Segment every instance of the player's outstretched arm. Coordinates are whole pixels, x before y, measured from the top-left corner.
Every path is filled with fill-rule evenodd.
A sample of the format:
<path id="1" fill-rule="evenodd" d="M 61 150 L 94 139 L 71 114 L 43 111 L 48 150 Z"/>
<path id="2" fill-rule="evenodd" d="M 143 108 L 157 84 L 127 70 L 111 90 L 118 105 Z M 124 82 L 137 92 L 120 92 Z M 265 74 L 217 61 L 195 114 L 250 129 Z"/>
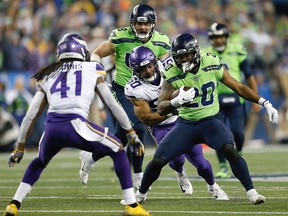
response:
<path id="1" fill-rule="evenodd" d="M 115 53 L 115 49 L 113 44 L 109 39 L 101 44 L 95 49 L 93 51 L 91 54 L 90 59 L 90 61 L 95 61 L 101 63 L 101 58 L 111 55 Z"/>
<path id="2" fill-rule="evenodd" d="M 119 123 L 123 129 L 127 131 L 127 139 L 130 145 L 134 150 L 135 151 L 137 156 L 140 156 L 144 154 L 144 146 L 143 144 L 138 137 L 136 133 L 132 127 L 129 121 L 129 119 L 127 115 L 123 109 L 117 102 L 113 96 L 108 86 L 100 76 L 97 80 L 97 83 L 96 90 L 103 102 L 105 102 L 111 111 L 113 115 Z"/>
<path id="3" fill-rule="evenodd" d="M 244 98 L 252 102 L 257 103 L 262 106 L 266 108 L 267 113 L 269 117 L 270 122 L 275 123 L 279 122 L 278 121 L 279 115 L 278 117 L 278 112 L 269 101 L 263 98 L 250 88 L 244 84 L 240 82 L 239 82 L 229 75 L 228 71 L 225 68 L 224 71 L 223 76 L 221 82 L 222 82 L 233 90 L 239 95 Z"/>
<path id="4" fill-rule="evenodd" d="M 47 104 L 47 101 L 45 93 L 43 91 L 39 90 L 40 91 L 37 91 L 33 98 L 28 110 L 21 124 L 19 134 L 17 147 L 15 148 L 9 157 L 8 162 L 9 167 L 13 167 L 16 163 L 18 164 L 22 159 L 24 155 L 24 151 L 26 143 L 26 141 L 32 130 L 37 119 L 43 111 Z"/>

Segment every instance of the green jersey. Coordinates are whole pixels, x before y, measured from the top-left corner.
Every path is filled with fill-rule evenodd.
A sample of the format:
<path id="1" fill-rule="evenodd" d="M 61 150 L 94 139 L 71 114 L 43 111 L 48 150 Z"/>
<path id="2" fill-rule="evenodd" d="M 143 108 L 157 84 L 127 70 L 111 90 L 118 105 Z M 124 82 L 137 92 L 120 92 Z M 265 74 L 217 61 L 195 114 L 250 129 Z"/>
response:
<path id="1" fill-rule="evenodd" d="M 161 56 L 170 51 L 170 42 L 169 37 L 157 31 L 155 31 L 151 38 L 145 43 L 143 43 L 137 39 L 135 35 L 132 32 L 130 27 L 121 28 L 116 29 L 110 34 L 109 38 L 114 45 L 115 49 L 115 60 L 116 72 L 115 79 L 116 83 L 124 87 L 126 83 L 130 80 L 132 76 L 132 72 L 128 66 L 128 62 L 129 56 L 133 48 L 143 45 L 151 49 L 157 57 Z"/>
<path id="2" fill-rule="evenodd" d="M 221 53 L 215 50 L 212 46 L 205 49 L 204 48 L 205 52 L 209 52 L 214 54 L 220 57 L 222 65 L 225 66 L 231 76 L 238 81 L 241 82 L 242 77 L 241 74 L 240 65 L 247 57 L 247 53 L 243 46 L 239 44 L 227 44 L 225 50 Z M 218 87 L 218 93 L 221 94 L 230 94 L 234 93 L 234 91 L 225 85 L 221 83 L 220 83 Z"/>
<path id="3" fill-rule="evenodd" d="M 180 69 L 176 65 L 174 61 L 169 65 L 165 65 L 164 77 L 175 89 L 179 89 L 181 86 L 185 86 L 194 87 L 195 91 L 196 91 L 195 98 L 191 103 L 183 105 L 179 108 L 179 116 L 187 120 L 197 121 L 203 118 L 215 115 L 219 112 L 219 104 L 217 88 L 219 82 L 222 78 L 224 70 L 222 65 L 220 62 L 219 57 L 215 56 L 214 54 L 201 52 L 200 59 L 200 65 L 199 69 L 196 74 L 190 73 L 185 73 Z"/>

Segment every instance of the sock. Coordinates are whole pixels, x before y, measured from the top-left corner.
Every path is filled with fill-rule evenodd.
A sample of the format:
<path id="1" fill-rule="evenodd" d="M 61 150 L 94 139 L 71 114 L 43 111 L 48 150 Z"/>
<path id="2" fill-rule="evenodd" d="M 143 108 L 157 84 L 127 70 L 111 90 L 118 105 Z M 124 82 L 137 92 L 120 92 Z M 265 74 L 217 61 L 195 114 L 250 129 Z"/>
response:
<path id="1" fill-rule="evenodd" d="M 130 188 L 122 190 L 122 192 L 124 199 L 126 203 L 126 205 L 130 205 L 132 207 L 131 205 L 136 203 L 136 199 L 135 197 L 134 190 L 133 188 Z M 135 208 L 137 206 L 136 204 Z"/>
<path id="2" fill-rule="evenodd" d="M 142 180 L 143 176 L 143 172 L 138 172 L 140 173 L 134 173 L 134 179 L 137 178 L 141 178 Z"/>
<path id="3" fill-rule="evenodd" d="M 26 196 L 31 190 L 32 186 L 31 185 L 24 182 L 21 182 L 13 198 L 13 200 L 16 200 L 20 202 L 21 203 Z"/>

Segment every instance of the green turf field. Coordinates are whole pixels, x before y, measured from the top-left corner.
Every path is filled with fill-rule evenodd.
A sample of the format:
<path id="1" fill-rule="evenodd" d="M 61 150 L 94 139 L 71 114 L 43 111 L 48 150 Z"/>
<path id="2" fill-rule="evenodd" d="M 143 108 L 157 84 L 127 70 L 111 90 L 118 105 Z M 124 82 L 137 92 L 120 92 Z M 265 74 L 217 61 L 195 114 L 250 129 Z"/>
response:
<path id="1" fill-rule="evenodd" d="M 186 161 L 185 167 L 192 183 L 194 190 L 193 196 L 185 196 L 179 189 L 174 171 L 167 167 L 164 168 L 159 179 L 154 183 L 146 201 L 143 206 L 155 216 L 174 215 L 201 215 L 205 216 L 224 215 L 258 215 L 288 215 L 288 146 L 283 145 L 279 146 L 273 145 L 269 145 L 259 149 L 244 149 L 244 156 L 249 166 L 257 191 L 266 197 L 266 201 L 263 205 L 255 206 L 250 204 L 246 196 L 246 192 L 240 183 L 235 179 L 224 180 L 216 179 L 217 182 L 230 197 L 230 201 L 217 201 L 208 194 L 205 182 L 198 177 L 194 167 Z M 62 150 L 49 165 L 24 201 L 20 210 L 19 215 L 23 216 L 34 215 L 48 216 L 49 215 L 98 215 L 102 216 L 122 215 L 124 207 L 119 202 L 122 197 L 120 186 L 117 178 L 111 168 L 112 163 L 110 158 L 104 158 L 95 165 L 95 169 L 91 171 L 89 181 L 87 185 L 81 185 L 78 179 L 78 173 L 80 165 L 79 154 L 79 150 Z M 37 152 L 30 151 L 25 153 L 24 159 L 15 168 L 8 168 L 7 161 L 9 154 L 5 153 L 0 154 L 0 208 L 3 212 L 7 204 L 13 196 L 25 170 L 28 163 L 36 156 Z M 214 152 L 210 150 L 205 150 L 205 156 L 211 163 L 215 173 L 218 169 Z M 144 165 L 151 159 L 154 149 L 147 149 Z"/>

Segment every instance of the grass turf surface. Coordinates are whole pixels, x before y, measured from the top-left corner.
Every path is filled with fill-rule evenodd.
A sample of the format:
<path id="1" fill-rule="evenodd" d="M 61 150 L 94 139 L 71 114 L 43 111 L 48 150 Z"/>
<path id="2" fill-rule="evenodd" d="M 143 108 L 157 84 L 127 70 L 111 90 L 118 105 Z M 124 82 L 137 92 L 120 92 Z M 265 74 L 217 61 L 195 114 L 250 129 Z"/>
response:
<path id="1" fill-rule="evenodd" d="M 195 168 L 186 160 L 185 167 L 194 188 L 193 196 L 185 196 L 179 189 L 174 172 L 168 166 L 164 167 L 159 179 L 154 183 L 146 201 L 143 205 L 153 216 L 176 215 L 201 215 L 205 216 L 220 215 L 288 215 L 288 146 L 282 145 L 267 145 L 260 149 L 244 149 L 244 156 L 247 162 L 257 191 L 266 197 L 266 201 L 263 205 L 255 206 L 249 203 L 245 190 L 237 179 L 233 178 L 225 180 L 217 179 L 215 180 L 229 196 L 230 201 L 217 201 L 208 194 L 205 181 L 198 176 Z M 102 159 L 95 164 L 95 169 L 91 171 L 88 184 L 80 185 L 78 174 L 80 164 L 79 155 L 80 151 L 68 149 L 60 152 L 50 163 L 43 173 L 39 180 L 34 186 L 31 192 L 23 201 L 19 214 L 24 216 L 33 215 L 79 215 L 103 215 L 107 216 L 122 215 L 124 207 L 119 202 L 122 197 L 120 185 L 116 176 L 112 169 L 112 160 L 108 157 Z M 0 209 L 4 209 L 13 196 L 28 164 L 38 153 L 33 151 L 27 151 L 21 163 L 12 168 L 8 168 L 7 161 L 9 153 L 0 153 Z M 204 150 L 205 157 L 211 162 L 214 173 L 218 171 L 218 166 L 214 150 Z M 146 150 L 144 168 L 153 155 L 154 149 L 150 148 Z"/>

